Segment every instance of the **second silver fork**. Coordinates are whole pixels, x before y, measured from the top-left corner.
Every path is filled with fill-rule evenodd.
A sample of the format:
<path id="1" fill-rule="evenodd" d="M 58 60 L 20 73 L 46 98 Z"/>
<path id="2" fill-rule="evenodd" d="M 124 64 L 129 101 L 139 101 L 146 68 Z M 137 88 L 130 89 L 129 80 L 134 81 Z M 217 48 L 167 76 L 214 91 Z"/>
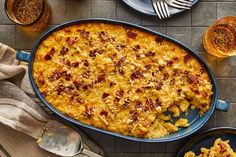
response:
<path id="1" fill-rule="evenodd" d="M 169 10 L 167 5 L 164 1 L 160 0 L 152 0 L 153 6 L 155 11 L 160 19 L 171 17 L 170 16 Z"/>

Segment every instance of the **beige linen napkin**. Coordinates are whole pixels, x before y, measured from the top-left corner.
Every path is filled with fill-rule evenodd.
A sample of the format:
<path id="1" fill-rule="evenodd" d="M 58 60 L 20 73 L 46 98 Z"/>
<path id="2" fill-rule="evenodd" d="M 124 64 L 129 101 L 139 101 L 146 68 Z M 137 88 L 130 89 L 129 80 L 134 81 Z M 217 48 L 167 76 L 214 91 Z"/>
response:
<path id="1" fill-rule="evenodd" d="M 49 118 L 54 120 L 54 116 L 48 114 L 49 109 L 44 106 L 37 97 L 32 88 L 30 81 L 29 81 L 27 65 L 19 64 L 21 63 L 17 60 L 15 58 L 16 51 L 13 49 L 5 45 L 0 43 L 0 122 L 16 130 L 24 133 L 29 135 L 34 138 L 37 138 L 41 128 L 45 125 Z M 98 146 L 91 140 L 82 132 L 76 128 L 75 128 L 80 134 L 84 143 L 84 147 L 91 150 L 95 152 L 103 155 L 104 153 L 100 147 Z M 2 151 L 0 146 L 0 157 Z M 86 156 L 82 154 L 78 156 Z"/>

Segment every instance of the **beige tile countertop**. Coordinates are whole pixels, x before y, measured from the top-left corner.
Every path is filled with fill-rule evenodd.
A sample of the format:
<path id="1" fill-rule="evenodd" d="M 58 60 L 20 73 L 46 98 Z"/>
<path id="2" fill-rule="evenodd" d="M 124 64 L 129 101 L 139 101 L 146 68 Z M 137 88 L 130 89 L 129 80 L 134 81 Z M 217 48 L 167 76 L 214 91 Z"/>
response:
<path id="1" fill-rule="evenodd" d="M 207 27 L 212 24 L 216 20 L 228 15 L 232 15 L 236 16 L 236 0 L 201 0 L 190 10 L 174 16 L 169 19 L 160 21 L 155 17 L 150 17 L 139 13 L 126 6 L 121 0 L 48 0 L 52 6 L 53 16 L 51 22 L 45 30 L 33 33 L 27 33 L 19 26 L 12 23 L 6 16 L 4 10 L 4 0 L 0 0 L 0 41 L 17 49 L 30 51 L 38 37 L 48 29 L 67 21 L 93 17 L 100 17 L 120 20 L 138 24 L 158 31 L 173 37 L 185 43 L 197 51 L 200 55 L 211 67 L 217 79 L 219 90 L 219 98 L 227 101 L 231 103 L 230 111 L 226 113 L 216 111 L 202 130 L 218 126 L 227 126 L 236 127 L 236 57 L 221 59 L 206 54 L 202 45 L 202 36 Z M 84 129 L 105 151 L 107 156 L 112 157 L 174 157 L 179 148 L 186 142 L 186 139 L 174 142 L 157 144 L 155 143 L 146 143 L 134 142 L 114 137 L 85 129 Z M 40 156 L 47 157 L 55 156 L 38 149 L 34 141 L 25 135 L 14 131 L 0 124 L 0 153 L 5 150 L 11 152 L 11 154 L 6 154 L 6 157 L 32 157 L 36 157 Z M 14 147 L 21 153 L 15 152 L 12 153 L 9 149 Z M 12 132 L 13 136 L 9 137 L 7 133 Z M 35 154 L 31 154 L 31 150 L 34 150 Z"/>

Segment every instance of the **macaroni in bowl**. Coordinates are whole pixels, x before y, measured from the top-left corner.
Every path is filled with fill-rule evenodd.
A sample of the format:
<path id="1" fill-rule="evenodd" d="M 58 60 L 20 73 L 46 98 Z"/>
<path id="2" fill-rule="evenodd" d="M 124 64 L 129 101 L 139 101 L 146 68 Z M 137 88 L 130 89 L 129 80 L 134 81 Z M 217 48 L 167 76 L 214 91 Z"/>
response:
<path id="1" fill-rule="evenodd" d="M 203 115 L 210 107 L 212 95 L 212 85 L 208 75 L 203 66 L 192 56 L 179 46 L 156 35 L 135 29 L 113 24 L 101 23 L 86 23 L 71 26 L 58 30 L 45 39 L 39 46 L 35 55 L 33 67 L 33 76 L 41 93 L 49 103 L 61 112 L 83 123 L 107 130 L 125 135 L 146 138 L 159 138 L 178 131 L 179 127 L 189 127 L 188 120 L 181 118 L 175 122 L 171 121 L 171 114 L 164 114 L 167 110 L 175 117 L 179 117 L 182 112 L 188 112 L 189 107 L 200 109 L 199 114 Z"/>

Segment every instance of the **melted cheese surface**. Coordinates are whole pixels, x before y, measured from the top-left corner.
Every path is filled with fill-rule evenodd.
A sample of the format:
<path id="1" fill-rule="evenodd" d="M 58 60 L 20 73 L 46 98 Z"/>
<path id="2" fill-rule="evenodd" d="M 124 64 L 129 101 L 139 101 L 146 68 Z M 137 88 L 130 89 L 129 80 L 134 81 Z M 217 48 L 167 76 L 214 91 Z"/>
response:
<path id="1" fill-rule="evenodd" d="M 135 137 L 154 138 L 162 137 L 170 133 L 178 131 L 179 127 L 189 127 L 187 119 L 180 119 L 176 124 L 171 120 L 171 116 L 163 113 L 168 111 L 177 117 L 183 112 L 187 112 L 189 107 L 201 109 L 199 114 L 204 114 L 210 107 L 212 92 L 212 85 L 208 75 L 203 67 L 195 58 L 188 54 L 185 50 L 171 42 L 165 40 L 158 36 L 132 28 L 129 28 L 118 25 L 99 23 L 87 23 L 67 27 L 55 32 L 44 40 L 38 48 L 35 57 L 33 68 L 33 74 L 37 85 L 42 94 L 50 104 L 63 113 L 86 124 L 114 132 Z"/>

